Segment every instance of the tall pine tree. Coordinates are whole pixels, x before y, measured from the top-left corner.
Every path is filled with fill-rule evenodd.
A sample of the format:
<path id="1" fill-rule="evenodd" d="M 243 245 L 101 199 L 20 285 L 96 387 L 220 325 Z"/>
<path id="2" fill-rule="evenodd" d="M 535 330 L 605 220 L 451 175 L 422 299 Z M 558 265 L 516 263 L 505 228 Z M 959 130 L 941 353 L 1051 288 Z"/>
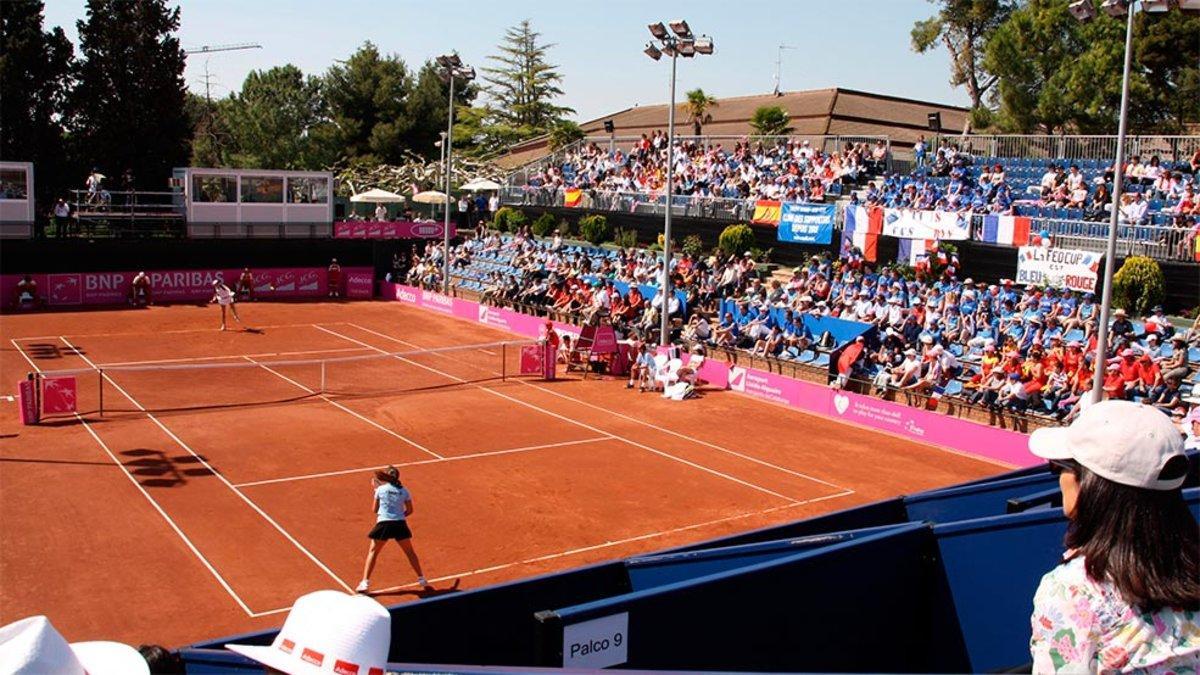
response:
<path id="1" fill-rule="evenodd" d="M 76 70 L 77 83 L 69 98 L 69 126 L 81 173 L 95 165 L 114 182 L 127 170 L 132 171 L 138 189 L 165 190 L 172 168 L 185 165 L 189 157 L 190 121 L 185 109 L 185 55 L 175 34 L 180 24 L 180 9 L 167 7 L 166 0 L 87 0 L 87 19 L 77 23 L 82 60 Z"/>
<path id="2" fill-rule="evenodd" d="M 533 30 L 529 20 L 524 20 L 517 25 L 508 29 L 498 49 L 500 53 L 490 57 L 498 66 L 484 68 L 486 89 L 491 99 L 490 110 L 497 123 L 516 130 L 520 137 L 525 138 L 549 132 L 552 126 L 574 110 L 552 102 L 564 93 L 559 85 L 563 79 L 556 66 L 547 62 L 548 50 L 555 45 L 539 42 L 541 34 Z"/>
<path id="3" fill-rule="evenodd" d="M 411 124 L 404 111 L 411 86 L 411 78 L 404 62 L 395 55 L 382 55 L 374 44 L 366 42 L 347 60 L 329 69 L 324 78 L 324 91 L 341 150 L 347 159 L 368 163 L 398 163 L 403 161 L 403 150 L 406 146 L 405 136 Z"/>
<path id="4" fill-rule="evenodd" d="M 39 0 L 5 4 L 0 14 L 0 141 L 0 158 L 13 161 L 30 161 L 36 165 L 35 196 L 39 204 L 51 204 L 68 185 L 61 114 L 70 82 L 73 48 L 60 27 L 48 33 L 43 30 L 44 3 Z"/>

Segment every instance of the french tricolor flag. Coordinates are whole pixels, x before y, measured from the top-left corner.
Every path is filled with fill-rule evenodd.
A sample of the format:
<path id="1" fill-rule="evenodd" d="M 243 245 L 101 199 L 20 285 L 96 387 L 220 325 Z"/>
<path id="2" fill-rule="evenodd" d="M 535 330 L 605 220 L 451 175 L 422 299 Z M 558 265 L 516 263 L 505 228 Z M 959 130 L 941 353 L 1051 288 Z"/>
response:
<path id="1" fill-rule="evenodd" d="M 897 260 L 915 268 L 919 267 L 928 268 L 930 261 L 930 253 L 937 250 L 937 240 L 903 239 L 899 239 Z"/>
<path id="2" fill-rule="evenodd" d="M 1001 245 L 1018 246 L 1028 246 L 1030 241 L 1031 221 L 1030 217 L 999 215 L 1001 216 L 984 216 L 982 241 Z"/>
<path id="3" fill-rule="evenodd" d="M 843 251 L 848 251 L 851 246 L 856 247 L 861 250 L 865 259 L 870 262 L 875 262 L 877 258 L 877 242 L 883 226 L 884 211 L 881 207 L 875 206 L 870 207 L 858 206 L 845 209 L 841 246 Z"/>

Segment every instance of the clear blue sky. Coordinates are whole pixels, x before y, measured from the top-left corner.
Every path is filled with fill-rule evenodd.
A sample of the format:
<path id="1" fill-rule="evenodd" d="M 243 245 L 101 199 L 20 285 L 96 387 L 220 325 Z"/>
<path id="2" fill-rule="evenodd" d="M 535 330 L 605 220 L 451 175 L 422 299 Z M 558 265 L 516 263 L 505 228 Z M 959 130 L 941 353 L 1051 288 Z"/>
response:
<path id="1" fill-rule="evenodd" d="M 935 6 L 928 0 L 794 0 L 787 2 L 720 0 L 661 1 L 611 0 L 584 3 L 565 0 L 524 0 L 514 3 L 480 0 L 385 0 L 192 0 L 183 4 L 180 37 L 185 48 L 252 41 L 264 45 L 262 50 L 190 56 L 186 75 L 189 88 L 200 93 L 206 65 L 214 80 L 213 96 L 238 89 L 248 72 L 291 62 L 307 73 L 319 74 L 369 39 L 386 52 L 397 54 L 413 67 L 438 54 L 456 49 L 470 65 L 484 66 L 506 28 L 527 17 L 548 42 L 555 43 L 549 54 L 564 76 L 562 103 L 575 109 L 581 122 L 634 105 L 666 102 L 669 67 L 665 60 L 655 64 L 640 51 L 649 37 L 647 23 L 685 17 L 695 32 L 714 36 L 716 55 L 679 62 L 679 93 L 698 86 L 718 97 L 771 92 L 778 44 L 800 47 L 783 52 L 782 80 L 785 91 L 836 86 L 960 105 L 968 103 L 967 94 L 948 85 L 948 58 L 942 50 L 921 56 L 910 51 L 909 32 L 913 22 L 931 15 Z M 60 25 L 75 40 L 75 21 L 83 17 L 85 0 L 51 0 L 46 3 L 46 25 Z"/>

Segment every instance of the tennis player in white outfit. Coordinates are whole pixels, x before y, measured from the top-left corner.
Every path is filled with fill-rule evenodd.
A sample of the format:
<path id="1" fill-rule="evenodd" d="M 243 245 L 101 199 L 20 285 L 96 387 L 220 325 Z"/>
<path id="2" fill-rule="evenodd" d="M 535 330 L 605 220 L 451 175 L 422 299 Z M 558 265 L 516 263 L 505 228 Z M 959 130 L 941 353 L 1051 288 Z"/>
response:
<path id="1" fill-rule="evenodd" d="M 226 321 L 226 307 L 231 312 L 235 320 L 240 326 L 245 327 L 243 323 L 241 322 L 236 309 L 236 300 L 234 292 L 225 284 L 219 279 L 214 279 L 213 283 L 214 291 L 214 297 L 210 302 L 218 304 L 221 309 L 221 331 L 227 330 Z"/>

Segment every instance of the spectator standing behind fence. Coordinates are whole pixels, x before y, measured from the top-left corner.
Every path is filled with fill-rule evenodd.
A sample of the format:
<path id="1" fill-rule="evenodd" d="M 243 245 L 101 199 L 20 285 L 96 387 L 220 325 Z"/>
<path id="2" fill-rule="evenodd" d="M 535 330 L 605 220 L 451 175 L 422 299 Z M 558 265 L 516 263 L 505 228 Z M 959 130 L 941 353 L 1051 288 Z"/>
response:
<path id="1" fill-rule="evenodd" d="M 1058 474 L 1068 526 L 1062 563 L 1043 577 L 1034 599 L 1031 648 L 1034 672 L 1106 672 L 1195 673 L 1200 661 L 1200 541 L 1196 522 L 1181 494 L 1188 466 L 1179 429 L 1161 412 L 1129 402 L 1107 401 L 1090 406 L 1070 427 L 1038 429 L 1030 438 L 1030 452 L 1049 461 L 1051 470 Z"/>
<path id="2" fill-rule="evenodd" d="M 53 214 L 56 236 L 63 237 L 70 234 L 70 206 L 60 197 L 56 202 L 53 208 Z"/>

